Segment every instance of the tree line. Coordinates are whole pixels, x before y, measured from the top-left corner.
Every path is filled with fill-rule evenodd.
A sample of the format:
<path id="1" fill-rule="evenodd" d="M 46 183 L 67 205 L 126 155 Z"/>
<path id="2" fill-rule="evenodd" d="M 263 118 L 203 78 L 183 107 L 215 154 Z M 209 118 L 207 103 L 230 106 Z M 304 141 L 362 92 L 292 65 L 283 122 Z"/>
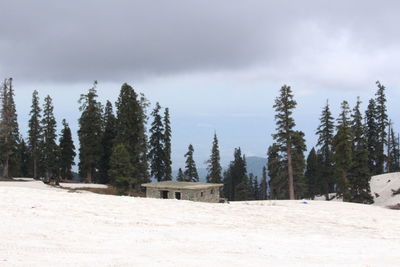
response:
<path id="1" fill-rule="evenodd" d="M 214 133 L 210 157 L 207 163 L 207 182 L 224 184 L 222 195 L 230 200 L 296 199 L 303 198 L 313 199 L 318 195 L 323 195 L 327 200 L 331 199 L 333 193 L 347 201 L 362 203 L 372 203 L 373 199 L 369 187 L 370 176 L 382 173 L 400 171 L 400 157 L 399 140 L 387 115 L 385 87 L 378 81 L 376 97 L 371 99 L 363 116 L 361 109 L 361 101 L 358 97 L 356 105 L 351 109 L 347 101 L 341 103 L 341 111 L 335 123 L 328 100 L 321 111 L 320 124 L 316 130 L 317 142 L 306 157 L 305 133 L 297 129 L 293 114 L 297 104 L 290 86 L 283 85 L 274 103 L 276 131 L 272 136 L 274 141 L 267 150 L 267 164 L 263 168 L 261 180 L 252 174 L 247 172 L 246 159 L 239 148 L 235 148 L 233 158 L 226 170 L 222 169 L 217 135 Z M 79 140 L 79 174 L 84 182 L 93 183 L 113 184 L 121 193 L 132 194 L 140 189 L 140 183 L 150 182 L 152 177 L 158 181 L 172 181 L 171 138 L 172 134 L 169 109 L 164 108 L 157 102 L 150 115 L 152 119 L 149 130 L 145 129 L 148 123 L 147 110 L 150 104 L 143 94 L 138 94 L 133 87 L 125 83 L 121 87 L 119 96 L 114 106 L 108 99 L 104 105 L 98 100 L 96 80 L 92 87 L 79 97 L 80 113 L 78 134 Z M 26 141 L 19 133 L 12 78 L 4 80 L 1 90 L 0 144 L 2 176 L 6 178 L 14 176 L 32 177 L 57 184 L 62 180 L 71 179 L 73 175 L 72 168 L 76 154 L 71 131 L 67 122 L 63 119 L 60 135 L 56 133 L 57 126 L 51 96 L 46 96 L 41 107 L 38 91 L 33 91 L 28 134 Z M 178 170 L 176 181 L 198 182 L 199 178 L 194 157 L 194 148 L 191 143 L 185 156 L 185 168 Z"/>

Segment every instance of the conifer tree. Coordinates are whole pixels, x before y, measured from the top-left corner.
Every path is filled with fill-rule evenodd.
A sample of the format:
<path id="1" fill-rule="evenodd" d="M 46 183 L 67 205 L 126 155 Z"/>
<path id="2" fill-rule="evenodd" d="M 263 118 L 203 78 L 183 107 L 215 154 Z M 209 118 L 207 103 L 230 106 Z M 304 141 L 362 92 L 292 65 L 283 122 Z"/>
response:
<path id="1" fill-rule="evenodd" d="M 29 153 L 28 148 L 26 144 L 24 139 L 21 136 L 19 139 L 20 141 L 18 145 L 18 149 L 19 169 L 19 173 L 18 175 L 22 177 L 28 177 L 29 175 Z"/>
<path id="2" fill-rule="evenodd" d="M 379 139 L 378 130 L 378 126 L 376 118 L 377 112 L 376 103 L 374 99 L 370 99 L 366 112 L 366 128 L 367 133 L 366 134 L 368 150 L 368 161 L 369 169 L 372 176 L 380 173 L 377 168 L 378 148 Z"/>
<path id="3" fill-rule="evenodd" d="M 267 179 L 266 167 L 264 166 L 262 170 L 262 179 L 260 185 L 260 190 L 259 199 L 262 200 L 266 200 L 267 198 L 267 192 L 268 188 Z"/>
<path id="4" fill-rule="evenodd" d="M 42 162 L 45 173 L 45 177 L 48 182 L 50 179 L 54 179 L 56 185 L 60 184 L 59 183 L 58 168 L 59 149 L 56 143 L 57 134 L 56 133 L 56 121 L 53 112 L 54 108 L 53 106 L 51 97 L 49 95 L 44 99 L 43 116 L 41 122 L 41 127 L 43 131 L 43 139 L 42 150 L 43 162 Z"/>
<path id="5" fill-rule="evenodd" d="M 385 87 L 378 81 L 376 83 L 378 87 L 376 94 L 377 98 L 376 99 L 376 114 L 377 130 L 378 136 L 377 153 L 376 170 L 378 174 L 384 173 L 384 169 L 386 158 L 384 148 L 387 143 L 387 138 L 386 140 L 387 135 L 386 128 L 388 124 L 388 119 L 386 105 Z"/>
<path id="6" fill-rule="evenodd" d="M 14 92 L 12 82 L 12 78 L 4 80 L 3 86 L 0 97 L 1 97 L 1 110 L 0 133 L 0 159 L 2 163 L 3 169 L 3 177 L 9 178 L 10 163 L 13 159 L 11 158 L 15 156 L 18 149 L 19 138 L 19 134 L 17 118 L 16 109 L 14 99 Z"/>
<path id="7" fill-rule="evenodd" d="M 335 173 L 338 179 L 338 183 L 337 196 L 342 197 L 344 201 L 349 201 L 351 197 L 349 190 L 349 181 L 350 169 L 352 166 L 352 143 L 353 137 L 351 128 L 349 114 L 350 116 L 350 109 L 347 101 L 343 101 L 341 105 L 341 112 L 338 119 L 337 132 L 334 138 L 333 143 L 334 151 Z"/>
<path id="8" fill-rule="evenodd" d="M 68 124 L 64 118 L 62 122 L 63 128 L 61 131 L 61 135 L 59 140 L 60 158 L 59 162 L 60 166 L 60 175 L 61 179 L 72 179 L 72 172 L 71 170 L 73 165 L 75 165 L 74 159 L 76 155 L 75 151 L 75 147 L 73 143 L 71 130 Z"/>
<path id="9" fill-rule="evenodd" d="M 373 198 L 370 193 L 370 175 L 368 163 L 368 150 L 366 138 L 366 131 L 362 121 L 362 117 L 360 109 L 361 102 L 358 97 L 356 105 L 353 110 L 352 118 L 352 122 L 351 126 L 353 135 L 352 146 L 352 152 L 353 158 L 349 176 L 349 193 L 350 197 L 349 201 L 353 202 L 370 204 L 373 203 Z"/>
<path id="10" fill-rule="evenodd" d="M 155 107 L 151 114 L 153 118 L 153 121 L 151 125 L 150 131 L 149 150 L 150 168 L 151 172 L 151 176 L 156 178 L 158 181 L 162 181 L 165 176 L 165 167 L 164 165 L 165 161 L 164 132 L 164 128 L 161 115 L 160 116 L 160 111 L 161 107 L 158 102 L 157 102 Z"/>
<path id="11" fill-rule="evenodd" d="M 40 123 L 41 119 L 41 110 L 39 102 L 38 92 L 35 90 L 32 95 L 32 102 L 30 114 L 28 136 L 28 144 L 30 156 L 32 163 L 32 170 L 34 179 L 38 179 L 39 170 L 38 165 L 40 158 L 40 147 L 42 135 L 42 131 Z"/>
<path id="12" fill-rule="evenodd" d="M 268 173 L 270 178 L 269 182 L 270 194 L 270 199 L 282 199 L 286 197 L 285 193 L 281 193 L 287 191 L 282 188 L 286 187 L 287 181 L 287 177 L 285 174 L 285 170 L 283 160 L 280 154 L 280 147 L 275 143 L 268 148 L 267 157 L 267 163 Z"/>
<path id="13" fill-rule="evenodd" d="M 109 101 L 107 101 L 105 107 L 103 117 L 103 129 L 101 141 L 102 153 L 101 157 L 99 161 L 99 183 L 104 184 L 109 184 L 110 182 L 109 172 L 110 166 L 110 159 L 112 152 L 113 143 L 116 135 L 116 119 L 114 115 L 113 110 L 112 103 Z"/>
<path id="14" fill-rule="evenodd" d="M 102 108 L 101 103 L 97 101 L 97 89 L 96 91 L 97 81 L 95 81 L 93 87 L 88 90 L 87 94 L 81 94 L 79 102 L 81 104 L 80 109 L 82 113 L 79 119 L 79 127 L 78 134 L 80 143 L 79 156 L 80 160 L 79 165 L 80 176 L 84 178 L 85 183 L 92 183 L 92 181 L 96 179 L 96 168 L 98 165 L 102 150 L 101 147 L 102 121 Z"/>
<path id="15" fill-rule="evenodd" d="M 392 124 L 391 120 L 389 123 L 388 137 L 387 162 L 387 171 L 390 172 L 398 172 L 400 168 L 400 164 L 399 160 L 400 154 L 398 140 L 395 135 Z"/>
<path id="16" fill-rule="evenodd" d="M 318 193 L 318 180 L 320 179 L 319 170 L 317 154 L 314 148 L 312 148 L 307 158 L 307 164 L 305 174 L 306 179 L 307 183 L 307 197 L 313 200 Z"/>
<path id="17" fill-rule="evenodd" d="M 293 128 L 295 127 L 295 123 L 292 114 L 297 104 L 293 97 L 292 91 L 290 86 L 283 85 L 280 91 L 280 96 L 275 99 L 274 107 L 276 112 L 275 119 L 277 126 L 277 133 L 273 135 L 274 140 L 276 141 L 279 146 L 281 151 L 285 153 L 285 156 L 287 160 L 288 179 L 288 183 L 289 199 L 295 199 L 293 166 L 292 157 L 292 141 L 294 133 Z"/>
<path id="18" fill-rule="evenodd" d="M 145 125 L 147 120 L 146 112 L 146 108 L 148 105 L 143 95 L 139 97 L 131 86 L 125 83 L 124 83 L 121 88 L 119 97 L 116 104 L 117 110 L 117 134 L 115 140 L 115 144 L 123 144 L 128 152 L 131 163 L 134 168 L 135 183 L 134 187 L 138 190 L 141 183 L 149 182 L 148 163 L 148 156 L 147 152 L 148 148 L 147 143 L 146 129 Z"/>
<path id="19" fill-rule="evenodd" d="M 194 149 L 192 145 L 190 144 L 188 148 L 188 152 L 185 154 L 186 160 L 186 164 L 184 174 L 185 181 L 192 182 L 198 182 L 199 180 L 199 178 L 195 162 L 193 157 Z"/>
<path id="20" fill-rule="evenodd" d="M 242 156 L 240 148 L 236 148 L 234 152 L 234 160 L 230 164 L 228 170 L 224 174 L 224 186 L 223 190 L 224 192 L 224 196 L 230 200 L 245 200 L 249 198 L 252 194 L 252 187 L 247 176 L 246 160 L 244 155 Z"/>
<path id="21" fill-rule="evenodd" d="M 208 173 L 206 178 L 208 183 L 221 183 L 222 181 L 222 168 L 220 162 L 220 157 L 218 141 L 216 133 L 214 133 L 214 137 L 211 152 L 210 158 L 207 162 L 208 164 L 208 168 L 207 166 Z"/>
<path id="22" fill-rule="evenodd" d="M 165 181 L 172 180 L 172 169 L 171 164 L 172 166 L 171 153 L 172 149 L 171 148 L 171 138 L 172 132 L 170 122 L 169 108 L 165 108 L 163 120 L 164 126 L 164 169 L 165 175 L 164 179 Z"/>
<path id="23" fill-rule="evenodd" d="M 117 144 L 113 146 L 112 153 L 110 160 L 110 164 L 109 175 L 112 182 L 120 191 L 120 193 L 128 192 L 128 195 L 132 195 L 134 186 L 140 182 L 134 177 L 135 169 L 132 164 L 132 160 L 130 159 L 130 155 L 128 151 L 123 144 Z"/>
<path id="24" fill-rule="evenodd" d="M 331 113 L 328 101 L 322 111 L 320 118 L 320 124 L 316 132 L 318 136 L 317 146 L 319 147 L 319 151 L 321 163 L 320 170 L 321 174 L 317 183 L 316 193 L 324 194 L 326 199 L 328 200 L 328 192 L 334 192 L 336 181 L 334 176 L 333 165 L 333 146 L 334 124 L 334 120 Z"/>
<path id="25" fill-rule="evenodd" d="M 305 143 L 304 133 L 301 131 L 294 131 L 292 141 L 292 162 L 293 168 L 294 186 L 297 198 L 304 198 L 307 190 L 306 180 L 304 175 L 306 162 L 305 163 L 305 158 L 304 153 L 307 149 Z"/>
<path id="26" fill-rule="evenodd" d="M 184 173 L 183 172 L 181 168 L 179 168 L 178 173 L 176 179 L 177 181 L 181 182 L 185 181 Z"/>
<path id="27" fill-rule="evenodd" d="M 260 188 L 258 182 L 258 177 L 253 175 L 252 173 L 248 176 L 250 177 L 250 175 L 254 177 L 251 178 L 250 179 L 252 182 L 253 195 L 252 199 L 257 200 L 259 200 L 260 192 Z"/>

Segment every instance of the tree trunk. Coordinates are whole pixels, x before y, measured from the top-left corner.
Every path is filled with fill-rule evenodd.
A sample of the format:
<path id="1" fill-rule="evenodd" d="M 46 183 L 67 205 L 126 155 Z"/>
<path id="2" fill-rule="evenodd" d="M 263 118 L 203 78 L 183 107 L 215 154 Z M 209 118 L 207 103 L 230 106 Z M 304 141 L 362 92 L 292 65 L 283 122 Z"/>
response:
<path id="1" fill-rule="evenodd" d="M 37 161 L 35 157 L 33 160 L 33 178 L 35 179 L 39 178 L 37 176 Z"/>
<path id="2" fill-rule="evenodd" d="M 92 171 L 90 167 L 89 167 L 87 171 L 86 179 L 85 182 L 88 183 L 92 183 Z"/>
<path id="3" fill-rule="evenodd" d="M 291 151 L 291 147 L 290 142 L 287 147 L 287 151 L 288 167 L 288 181 L 289 195 L 289 199 L 291 200 L 295 200 L 294 185 L 293 173 L 292 158 Z"/>
<path id="4" fill-rule="evenodd" d="M 5 178 L 9 178 L 9 158 L 7 155 L 5 162 L 4 161 L 3 172 L 3 177 Z"/>

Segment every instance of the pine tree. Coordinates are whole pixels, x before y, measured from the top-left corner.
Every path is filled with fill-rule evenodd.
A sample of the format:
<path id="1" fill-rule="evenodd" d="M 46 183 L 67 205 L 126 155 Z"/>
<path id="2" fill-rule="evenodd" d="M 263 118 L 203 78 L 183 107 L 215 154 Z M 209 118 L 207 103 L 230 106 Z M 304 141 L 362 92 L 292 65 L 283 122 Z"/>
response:
<path id="1" fill-rule="evenodd" d="M 318 181 L 320 178 L 319 172 L 319 168 L 317 154 L 314 148 L 312 148 L 307 158 L 307 164 L 305 174 L 306 179 L 307 183 L 307 197 L 313 200 L 314 198 L 318 193 Z"/>
<path id="2" fill-rule="evenodd" d="M 164 132 L 164 128 L 161 115 L 160 116 L 160 111 L 161 107 L 158 102 L 157 102 L 155 107 L 151 114 L 153 118 L 153 121 L 151 125 L 150 132 L 149 149 L 149 153 L 151 176 L 156 178 L 158 181 L 162 181 L 165 176 L 165 169 L 164 165 L 165 161 Z"/>
<path id="3" fill-rule="evenodd" d="M 43 157 L 43 161 L 42 163 L 45 171 L 45 175 L 46 181 L 50 181 L 50 179 L 54 179 L 56 185 L 59 185 L 58 167 L 59 149 L 56 143 L 57 134 L 56 133 L 56 121 L 53 114 L 54 107 L 53 106 L 51 97 L 47 96 L 44 100 L 43 115 L 41 122 L 41 127 L 43 131 L 43 145 L 42 149 Z"/>
<path id="4" fill-rule="evenodd" d="M 378 130 L 378 125 L 376 120 L 377 112 L 376 103 L 374 99 L 370 99 L 369 104 L 366 111 L 366 128 L 367 133 L 366 134 L 368 150 L 368 156 L 369 168 L 371 175 L 376 175 L 380 173 L 377 168 L 378 148 L 379 139 Z"/>
<path id="5" fill-rule="evenodd" d="M 112 182 L 120 191 L 120 193 L 126 192 L 130 195 L 132 195 L 134 186 L 140 181 L 134 178 L 135 169 L 133 165 L 128 151 L 123 144 L 116 144 L 112 150 L 112 154 L 110 158 L 110 164 L 109 175 Z"/>
<path id="6" fill-rule="evenodd" d="M 179 168 L 178 173 L 176 179 L 177 181 L 181 182 L 185 181 L 184 173 L 183 172 L 181 168 Z"/>
<path id="7" fill-rule="evenodd" d="M 260 184 L 260 190 L 259 199 L 262 200 L 266 200 L 267 198 L 267 193 L 268 189 L 267 178 L 266 167 L 264 166 L 262 170 L 262 180 Z"/>
<path id="8" fill-rule="evenodd" d="M 207 162 L 208 164 L 208 168 L 207 166 L 208 173 L 206 178 L 208 183 L 221 183 L 222 181 L 222 168 L 220 162 L 220 157 L 218 141 L 216 133 L 214 133 L 214 137 L 211 152 L 210 158 Z"/>
<path id="9" fill-rule="evenodd" d="M 2 163 L 3 169 L 3 177 L 8 178 L 10 177 L 9 172 L 10 167 L 9 165 L 18 150 L 19 134 L 17 118 L 16 109 L 14 99 L 14 92 L 12 84 L 12 78 L 4 80 L 3 86 L 0 97 L 1 97 L 1 110 L 0 133 L 0 158 Z"/>
<path id="10" fill-rule="evenodd" d="M 97 89 L 96 91 L 97 81 L 95 81 L 93 87 L 88 90 L 87 94 L 81 94 L 79 102 L 81 104 L 80 109 L 82 113 L 79 119 L 79 127 L 78 134 L 80 143 L 79 156 L 80 160 L 79 165 L 79 170 L 81 177 L 85 177 L 84 180 L 87 183 L 92 183 L 93 180 L 96 180 L 96 168 L 98 165 L 102 150 L 101 147 L 102 125 L 102 108 L 101 103 L 97 101 Z"/>
<path id="11" fill-rule="evenodd" d="M 388 140 L 388 148 L 387 155 L 388 153 L 387 160 L 387 171 L 390 172 L 398 172 L 400 169 L 400 164 L 399 159 L 400 155 L 398 139 L 396 138 L 391 121 L 389 121 Z"/>
<path id="12" fill-rule="evenodd" d="M 19 172 L 19 176 L 24 177 L 28 177 L 29 175 L 29 160 L 30 160 L 28 148 L 26 144 L 24 139 L 21 136 L 19 139 L 20 141 L 18 145 L 18 149 L 19 169 L 18 174 Z"/>
<path id="13" fill-rule="evenodd" d="M 165 181 L 172 180 L 172 169 L 171 164 L 172 166 L 171 153 L 172 149 L 171 148 L 171 138 L 172 132 L 170 124 L 170 120 L 169 109 L 165 108 L 163 120 L 164 126 L 164 169 L 165 175 L 164 179 Z"/>
<path id="14" fill-rule="evenodd" d="M 292 141 L 294 133 L 293 129 L 295 126 L 294 120 L 291 115 L 297 104 L 293 97 L 292 91 L 290 86 L 283 85 L 280 91 L 280 96 L 275 99 L 274 107 L 276 112 L 275 119 L 277 126 L 277 133 L 273 135 L 274 140 L 276 141 L 280 148 L 280 150 L 284 152 L 287 159 L 288 183 L 289 199 L 295 199 L 293 167 L 292 156 Z"/>
<path id="15" fill-rule="evenodd" d="M 135 181 L 134 188 L 139 189 L 141 183 L 149 182 L 148 164 L 147 143 L 146 129 L 145 125 L 147 120 L 146 111 L 148 104 L 143 95 L 139 99 L 139 97 L 131 86 L 125 83 L 124 83 L 121 88 L 120 94 L 116 104 L 117 110 L 117 134 L 115 140 L 115 144 L 123 144 L 128 152 L 131 163 L 134 168 L 134 173 Z"/>
<path id="16" fill-rule="evenodd" d="M 253 175 L 251 172 L 251 176 L 255 176 L 251 178 L 249 179 L 252 181 L 253 197 L 251 197 L 255 200 L 259 200 L 260 192 L 260 188 L 258 182 L 258 177 Z M 250 175 L 249 176 L 250 178 Z"/>
<path id="17" fill-rule="evenodd" d="M 376 83 L 378 87 L 376 95 L 377 96 L 376 101 L 376 112 L 377 130 L 378 136 L 377 153 L 376 170 L 378 175 L 384 172 L 384 168 L 386 157 L 385 153 L 384 148 L 387 143 L 387 138 L 386 128 L 388 124 L 388 119 L 386 105 L 385 87 L 378 81 Z"/>
<path id="18" fill-rule="evenodd" d="M 188 152 L 185 154 L 186 160 L 186 164 L 184 173 L 185 181 L 192 182 L 198 182 L 199 180 L 199 178 L 195 162 L 193 157 L 194 149 L 192 145 L 190 144 L 188 148 Z"/>
<path id="19" fill-rule="evenodd" d="M 287 178 L 283 161 L 282 157 L 280 154 L 280 147 L 275 143 L 268 148 L 267 157 L 267 163 L 268 173 L 270 178 L 269 182 L 270 194 L 270 199 L 281 199 L 285 198 L 287 190 L 284 190 L 284 186 L 286 189 L 287 182 Z"/>
<path id="20" fill-rule="evenodd" d="M 244 155 L 242 156 L 240 148 L 236 148 L 234 152 L 234 160 L 230 164 L 228 170 L 224 174 L 224 189 L 223 187 L 224 196 L 230 200 L 234 201 L 235 200 L 244 200 L 248 199 L 252 194 L 252 187 L 247 176 L 246 160 Z"/>
<path id="21" fill-rule="evenodd" d="M 353 137 L 349 117 L 350 113 L 350 109 L 347 101 L 343 101 L 341 105 L 341 112 L 338 119 L 337 132 L 334 138 L 333 143 L 334 147 L 334 151 L 335 173 L 338 178 L 338 183 L 337 196 L 342 196 L 344 201 L 349 201 L 350 197 L 349 186 L 349 181 L 350 169 L 352 166 L 352 143 Z"/>
<path id="22" fill-rule="evenodd" d="M 73 165 L 75 165 L 74 159 L 76 155 L 75 151 L 75 147 L 73 143 L 71 130 L 68 124 L 64 118 L 62 122 L 63 128 L 61 131 L 61 135 L 59 140 L 60 158 L 59 162 L 60 166 L 60 175 L 61 179 L 72 179 L 72 172 L 71 170 Z"/>
<path id="23" fill-rule="evenodd" d="M 362 121 L 362 117 L 360 109 L 361 102 L 358 97 L 356 105 L 353 110 L 352 119 L 352 124 L 351 126 L 353 135 L 352 146 L 352 150 L 353 160 L 350 171 L 349 178 L 349 191 L 350 197 L 349 201 L 353 202 L 370 204 L 373 203 L 373 198 L 370 193 L 370 175 L 368 161 L 368 150 L 366 138 L 366 131 Z"/>
<path id="24" fill-rule="evenodd" d="M 99 161 L 99 183 L 104 184 L 109 184 L 110 182 L 109 172 L 110 166 L 110 158 L 112 153 L 113 143 L 116 136 L 116 119 L 114 115 L 113 110 L 112 103 L 109 101 L 107 101 L 105 107 L 103 117 L 103 129 L 101 141 L 102 153 L 101 157 Z"/>
<path id="25" fill-rule="evenodd" d="M 320 170 L 321 174 L 320 179 L 317 184 L 318 184 L 317 188 L 315 193 L 324 194 L 327 201 L 329 192 L 334 192 L 336 181 L 334 176 L 333 163 L 333 144 L 334 124 L 334 120 L 331 113 L 328 101 L 325 106 L 320 117 L 320 124 L 316 132 L 318 136 L 317 146 L 319 147 L 319 151 L 321 163 L 320 168 L 323 168 Z"/>
<path id="26" fill-rule="evenodd" d="M 39 102 L 38 92 L 35 90 L 32 95 L 32 102 L 30 114 L 29 125 L 28 138 L 28 142 L 30 157 L 32 161 L 32 170 L 34 179 L 38 179 L 38 169 L 39 171 L 38 165 L 40 158 L 40 146 L 42 135 L 42 131 L 40 123 L 41 119 L 41 110 Z"/>
<path id="27" fill-rule="evenodd" d="M 306 180 L 304 175 L 306 162 L 305 163 L 305 158 L 304 154 L 307 149 L 305 143 L 304 133 L 300 131 L 295 131 L 293 135 L 292 142 L 292 162 L 293 168 L 294 186 L 297 198 L 304 198 L 307 190 Z"/>

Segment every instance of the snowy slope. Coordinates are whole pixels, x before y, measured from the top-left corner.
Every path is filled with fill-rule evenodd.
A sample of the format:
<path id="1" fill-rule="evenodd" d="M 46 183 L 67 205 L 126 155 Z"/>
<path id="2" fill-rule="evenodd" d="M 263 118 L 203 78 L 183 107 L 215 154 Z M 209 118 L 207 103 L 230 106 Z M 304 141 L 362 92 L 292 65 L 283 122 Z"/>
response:
<path id="1" fill-rule="evenodd" d="M 400 172 L 391 173 L 374 176 L 372 177 L 370 182 L 371 192 L 374 198 L 375 205 L 382 206 L 388 206 L 398 204 L 400 204 L 400 194 L 393 196 L 392 194 L 392 190 L 396 190 L 400 188 Z"/>
<path id="2" fill-rule="evenodd" d="M 400 261 L 400 212 L 374 206 L 337 202 L 313 201 L 303 205 L 301 201 L 270 201 L 240 202 L 228 204 L 215 204 L 173 200 L 164 200 L 124 197 L 86 193 L 73 193 L 34 182 L 5 183 L 0 183 L 0 266 L 273 266 L 397 266 Z"/>

